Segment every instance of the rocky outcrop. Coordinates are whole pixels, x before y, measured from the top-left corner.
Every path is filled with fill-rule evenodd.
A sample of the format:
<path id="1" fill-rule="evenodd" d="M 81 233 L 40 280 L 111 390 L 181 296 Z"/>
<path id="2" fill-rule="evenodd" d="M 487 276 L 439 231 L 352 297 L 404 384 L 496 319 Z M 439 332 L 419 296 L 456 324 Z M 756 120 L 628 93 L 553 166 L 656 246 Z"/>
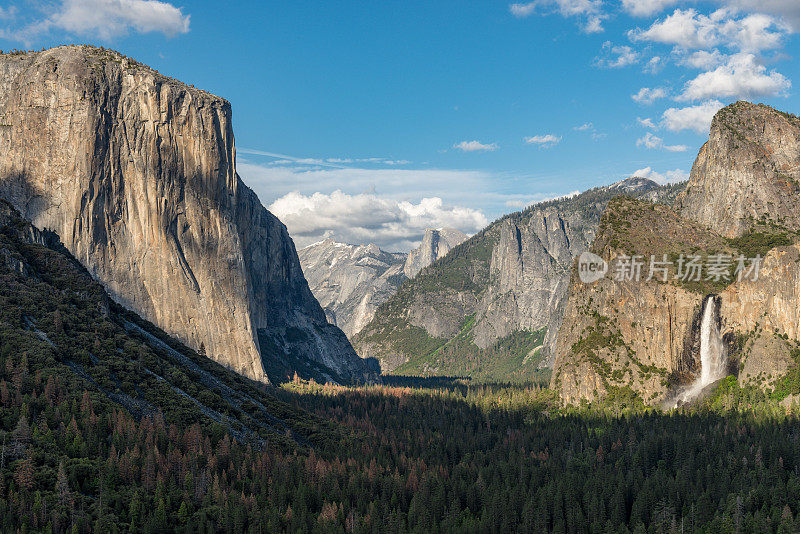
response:
<path id="1" fill-rule="evenodd" d="M 756 281 L 746 278 L 733 284 L 721 294 L 721 312 L 723 333 L 740 338 L 739 369 L 739 380 L 741 384 L 756 384 L 767 387 L 797 363 L 790 355 L 800 339 L 800 243 L 795 245 L 775 248 L 766 255 Z"/>
<path id="2" fill-rule="evenodd" d="M 521 371 L 525 379 L 533 379 L 532 372 L 552 365 L 557 334 L 566 303 L 572 259 L 589 247 L 596 234 L 601 214 L 610 199 L 624 194 L 671 202 L 679 189 L 673 186 L 663 187 L 649 180 L 633 177 L 607 187 L 593 189 L 575 197 L 546 202 L 500 219 L 462 244 L 407 283 L 377 312 L 374 319 L 354 340 L 360 355 L 378 358 L 384 372 L 398 370 L 405 373 L 421 373 L 423 369 L 436 369 L 441 374 L 455 374 L 464 368 L 460 359 L 488 359 L 480 367 L 488 368 L 492 362 L 505 359 L 517 362 L 515 368 L 509 363 L 494 379 L 508 379 L 508 373 Z M 530 350 L 526 339 L 534 340 L 543 329 L 546 337 L 534 354 L 511 354 L 518 350 Z M 467 348 L 452 355 L 455 338 L 468 341 L 459 345 Z"/>
<path id="3" fill-rule="evenodd" d="M 710 255 L 727 254 L 733 259 L 729 279 L 713 280 L 706 271 L 699 282 L 675 280 L 673 270 L 666 282 L 617 280 L 608 276 L 592 284 L 575 283 L 575 269 L 567 311 L 559 334 L 556 366 L 551 384 L 568 403 L 601 398 L 627 387 L 647 403 L 665 401 L 694 379 L 700 370 L 699 314 L 705 295 L 716 294 L 720 331 L 727 348 L 728 372 L 738 373 L 739 384 L 770 388 L 796 366 L 800 341 L 800 217 L 797 181 L 800 135 L 800 120 L 764 106 L 741 102 L 721 110 L 713 121 L 709 142 L 701 149 L 685 191 L 676 198 L 675 209 L 632 202 L 611 203 L 592 250 L 610 262 L 621 255 L 668 255 L 673 262 L 681 255 L 701 254 L 705 265 Z M 740 277 L 735 272 L 740 256 L 750 268 L 750 257 L 765 255 L 756 276 L 752 272 Z M 661 380 L 648 380 L 648 374 Z"/>
<path id="4" fill-rule="evenodd" d="M 385 252 L 373 244 L 357 246 L 339 243 L 330 238 L 297 251 L 300 261 L 312 292 L 323 307 L 330 323 L 342 329 L 348 337 L 354 336 L 371 320 L 378 306 L 394 294 L 405 279 L 403 268 L 406 258 L 406 254 Z"/>
<path id="5" fill-rule="evenodd" d="M 777 224 L 792 229 L 800 229 L 800 131 L 800 119 L 764 105 L 738 102 L 719 111 L 713 119 L 708 142 L 702 147 L 694 164 L 686 190 L 677 199 L 676 206 L 685 218 L 697 221 L 725 237 L 740 236 L 757 227 L 759 223 Z"/>
<path id="6" fill-rule="evenodd" d="M 305 374 L 339 380 L 362 380 L 371 373 L 366 364 L 356 356 L 342 332 L 329 324 L 304 279 L 293 244 L 284 226 L 260 204 L 259 199 L 237 176 L 230 104 L 225 100 L 166 77 L 120 54 L 87 46 L 66 46 L 38 53 L 0 55 L 0 196 L 7 199 L 38 227 L 54 230 L 67 248 L 108 291 L 113 298 L 197 350 L 253 379 L 265 380 L 267 375 L 278 380 L 299 366 Z"/>
<path id="7" fill-rule="evenodd" d="M 551 385 L 566 403 L 598 399 L 621 388 L 629 388 L 647 403 L 663 401 L 678 382 L 690 380 L 699 368 L 699 333 L 701 308 L 705 295 L 716 291 L 712 285 L 704 283 L 683 283 L 675 280 L 676 271 L 671 267 L 665 283 L 661 273 L 656 271 L 650 280 L 649 263 L 651 254 L 660 260 L 691 254 L 697 249 L 723 251 L 733 254 L 722 238 L 682 218 L 667 206 L 626 199 L 612 201 L 603 217 L 598 236 L 591 248 L 591 252 L 604 259 L 610 267 L 607 275 L 595 282 L 585 283 L 579 279 L 577 262 L 573 267 L 569 298 L 562 325 L 558 334 L 557 353 Z M 643 263 L 638 279 L 618 276 L 625 257 L 640 255 Z"/>
<path id="8" fill-rule="evenodd" d="M 418 274 L 422 269 L 430 265 L 437 260 L 445 256 L 451 249 L 465 241 L 469 237 L 457 229 L 447 228 L 440 229 L 427 229 L 419 246 L 408 254 L 403 270 L 406 278 L 412 278 Z"/>
<path id="9" fill-rule="evenodd" d="M 674 261 L 682 255 L 720 253 L 735 257 L 742 253 L 731 247 L 728 240 L 681 217 L 669 208 L 628 201 L 612 204 L 604 218 L 604 229 L 591 249 L 611 265 L 609 274 L 595 283 L 580 283 L 575 268 L 567 308 L 558 337 L 557 358 L 551 383 L 566 404 L 599 399 L 628 387 L 646 403 L 656 404 L 672 398 L 698 375 L 701 369 L 699 330 L 703 301 L 708 294 L 717 294 L 721 333 L 728 346 L 729 371 L 738 372 L 740 384 L 769 387 L 796 364 L 791 355 L 798 342 L 800 287 L 800 245 L 773 248 L 767 255 L 757 277 L 732 275 L 730 280 L 710 281 L 703 274 L 700 282 L 676 280 L 676 264 L 671 265 L 666 283 L 658 276 L 648 281 L 648 258 L 640 280 L 615 279 L 615 266 L 620 257 L 651 252 L 660 260 L 665 254 Z"/>
<path id="10" fill-rule="evenodd" d="M 594 237 L 594 226 L 582 224 L 582 213 L 548 206 L 533 212 L 529 218 L 517 220 L 508 217 L 500 226 L 499 243 L 493 248 L 490 269 L 490 281 L 486 294 L 478 305 L 474 344 L 482 348 L 488 347 L 497 340 L 519 330 L 533 330 L 547 329 L 544 364 L 548 364 L 552 346 L 564 309 L 568 289 L 569 269 L 573 258 L 583 252 Z"/>

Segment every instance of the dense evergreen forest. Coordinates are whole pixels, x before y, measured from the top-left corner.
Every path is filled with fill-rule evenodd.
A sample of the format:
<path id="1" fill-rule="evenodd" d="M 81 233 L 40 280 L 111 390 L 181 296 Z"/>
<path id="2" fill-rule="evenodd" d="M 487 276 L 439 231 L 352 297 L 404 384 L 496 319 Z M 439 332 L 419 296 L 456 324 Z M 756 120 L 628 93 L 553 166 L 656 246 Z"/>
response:
<path id="1" fill-rule="evenodd" d="M 0 205 L 0 529 L 4 532 L 674 532 L 797 532 L 800 528 L 800 428 L 796 409 L 780 407 L 774 396 L 728 381 L 702 405 L 666 414 L 644 407 L 637 397 L 621 395 L 604 404 L 565 410 L 550 391 L 534 385 L 476 385 L 445 379 L 394 378 L 384 386 L 338 387 L 297 380 L 279 387 L 253 383 L 199 355 L 110 301 L 100 286 L 49 235 L 37 233 L 6 206 Z"/>

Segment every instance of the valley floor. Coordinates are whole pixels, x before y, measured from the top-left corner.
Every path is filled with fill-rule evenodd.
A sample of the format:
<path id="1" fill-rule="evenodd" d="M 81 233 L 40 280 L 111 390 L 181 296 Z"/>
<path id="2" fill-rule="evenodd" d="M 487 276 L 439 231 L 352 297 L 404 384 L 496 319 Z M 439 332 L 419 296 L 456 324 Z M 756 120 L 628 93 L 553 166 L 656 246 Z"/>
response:
<path id="1" fill-rule="evenodd" d="M 623 399 L 601 406 L 561 409 L 550 390 L 524 385 L 466 385 L 446 380 L 417 380 L 410 386 L 337 387 L 298 381 L 265 392 L 313 421 L 332 421 L 334 425 L 309 426 L 306 445 L 268 444 L 259 450 L 196 424 L 167 423 L 158 415 L 136 420 L 117 408 L 108 409 L 92 394 L 73 395 L 21 368 L 28 363 L 6 353 L 0 368 L 3 457 L 0 481 L 0 530 L 20 531 L 353 532 L 798 532 L 800 522 L 800 420 L 761 392 L 740 390 L 729 383 L 703 405 L 684 412 L 660 413 Z"/>

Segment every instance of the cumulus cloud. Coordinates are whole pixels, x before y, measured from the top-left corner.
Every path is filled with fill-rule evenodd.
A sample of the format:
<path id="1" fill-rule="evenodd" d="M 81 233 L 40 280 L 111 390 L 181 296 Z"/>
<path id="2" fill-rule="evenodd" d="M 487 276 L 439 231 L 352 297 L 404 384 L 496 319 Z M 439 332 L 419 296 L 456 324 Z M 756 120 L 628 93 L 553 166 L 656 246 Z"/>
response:
<path id="1" fill-rule="evenodd" d="M 630 175 L 633 176 L 650 179 L 660 184 L 670 184 L 688 180 L 689 176 L 688 172 L 678 169 L 667 171 L 663 173 L 656 172 L 650 166 L 637 170 Z"/>
<path id="2" fill-rule="evenodd" d="M 744 51 L 755 52 L 777 48 L 781 46 L 790 29 L 785 23 L 770 16 L 758 13 L 737 18 L 734 10 L 724 8 L 707 15 L 700 13 L 693 9 L 676 9 L 673 14 L 656 21 L 647 29 L 638 28 L 627 32 L 632 41 L 646 41 L 678 46 L 687 49 L 708 49 L 721 45 L 732 47 Z"/>
<path id="3" fill-rule="evenodd" d="M 629 46 L 623 45 L 614 45 L 610 41 L 606 41 L 603 45 L 602 50 L 602 55 L 596 59 L 596 65 L 603 68 L 622 68 L 637 63 L 640 58 L 640 54 Z"/>
<path id="4" fill-rule="evenodd" d="M 485 144 L 475 140 L 472 141 L 463 141 L 454 145 L 452 147 L 465 152 L 494 151 L 500 147 L 495 143 Z"/>
<path id="5" fill-rule="evenodd" d="M 722 65 L 711 71 L 702 73 L 687 83 L 679 100 L 692 101 L 714 98 L 744 98 L 770 96 L 775 96 L 783 94 L 791 87 L 791 83 L 786 77 L 774 70 L 768 72 L 764 65 L 760 64 L 755 55 L 742 53 L 731 56 L 726 64 Z"/>
<path id="6" fill-rule="evenodd" d="M 555 12 L 564 17 L 576 17 L 582 19 L 582 30 L 587 33 L 597 33 L 603 31 L 602 22 L 609 17 L 603 10 L 603 0 L 534 0 L 527 3 L 514 3 L 509 6 L 509 10 L 515 17 L 524 18 L 541 11 L 546 14 Z"/>
<path id="7" fill-rule="evenodd" d="M 22 27 L 3 30 L 1 37 L 22 42 L 28 45 L 53 30 L 62 30 L 74 35 L 98 37 L 103 40 L 107 41 L 134 31 L 140 33 L 156 32 L 171 37 L 189 32 L 190 16 L 183 13 L 182 9 L 169 3 L 156 0 L 62 0 L 49 17 L 31 21 Z"/>
<path id="8" fill-rule="evenodd" d="M 551 134 L 545 134 L 543 135 L 538 135 L 524 138 L 525 143 L 537 145 L 541 148 L 549 148 L 559 143 L 562 139 L 562 137 Z"/>
<path id="9" fill-rule="evenodd" d="M 682 54 L 678 51 L 679 58 L 677 62 L 682 66 L 703 70 L 710 70 L 722 64 L 726 61 L 726 56 L 716 49 L 710 50 L 699 50 L 689 54 Z"/>
<path id="10" fill-rule="evenodd" d="M 683 152 L 687 151 L 689 147 L 685 145 L 665 145 L 662 138 L 656 136 L 650 132 L 647 132 L 642 138 L 638 139 L 636 143 L 637 147 L 644 147 L 648 149 L 660 149 L 672 152 Z"/>
<path id="11" fill-rule="evenodd" d="M 654 15 L 661 12 L 665 9 L 678 3 L 680 0 L 622 0 L 622 5 L 624 10 L 631 15 L 639 17 L 646 17 Z"/>
<path id="12" fill-rule="evenodd" d="M 796 0 L 723 0 L 723 4 L 735 8 L 769 14 L 775 15 L 780 17 L 791 24 L 796 31 L 800 28 L 800 3 Z"/>
<path id="13" fill-rule="evenodd" d="M 665 111 L 662 116 L 662 125 L 670 131 L 692 130 L 700 134 L 708 133 L 711 122 L 716 112 L 724 106 L 719 100 L 711 100 L 694 106 L 690 106 L 682 108 L 670 108 Z"/>
<path id="14" fill-rule="evenodd" d="M 645 87 L 640 89 L 636 94 L 632 95 L 632 99 L 637 103 L 649 105 L 659 99 L 665 98 L 668 94 L 666 89 L 662 88 L 649 88 Z"/>
<path id="15" fill-rule="evenodd" d="M 574 127 L 573 130 L 578 131 L 594 131 L 594 127 L 593 123 L 589 122 L 583 124 L 579 126 Z"/>
<path id="16" fill-rule="evenodd" d="M 477 232 L 488 224 L 488 219 L 478 210 L 462 207 L 445 205 L 440 197 L 422 198 L 418 203 L 381 198 L 373 194 L 350 195 L 338 190 L 330 194 L 316 193 L 305 195 L 298 192 L 291 192 L 274 201 L 268 209 L 286 225 L 297 246 L 302 247 L 328 237 L 347 243 L 363 243 L 372 242 L 387 250 L 409 250 L 421 240 L 426 228 L 455 227 L 467 233 Z"/>

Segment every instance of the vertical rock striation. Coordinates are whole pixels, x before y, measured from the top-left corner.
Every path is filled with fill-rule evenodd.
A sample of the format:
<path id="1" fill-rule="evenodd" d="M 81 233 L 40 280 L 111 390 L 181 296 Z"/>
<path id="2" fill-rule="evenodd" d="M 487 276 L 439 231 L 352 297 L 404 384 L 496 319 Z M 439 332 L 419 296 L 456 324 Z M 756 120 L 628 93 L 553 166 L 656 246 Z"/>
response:
<path id="1" fill-rule="evenodd" d="M 338 329 L 328 325 L 303 276 L 293 244 L 284 226 L 261 205 L 256 195 L 237 176 L 230 104 L 225 100 L 166 77 L 120 54 L 87 46 L 66 46 L 41 52 L 0 55 L 0 196 L 7 199 L 38 227 L 54 230 L 71 253 L 105 286 L 113 298 L 197 350 L 253 379 L 279 378 L 298 362 L 317 373 L 339 379 L 361 379 L 370 373 Z"/>

